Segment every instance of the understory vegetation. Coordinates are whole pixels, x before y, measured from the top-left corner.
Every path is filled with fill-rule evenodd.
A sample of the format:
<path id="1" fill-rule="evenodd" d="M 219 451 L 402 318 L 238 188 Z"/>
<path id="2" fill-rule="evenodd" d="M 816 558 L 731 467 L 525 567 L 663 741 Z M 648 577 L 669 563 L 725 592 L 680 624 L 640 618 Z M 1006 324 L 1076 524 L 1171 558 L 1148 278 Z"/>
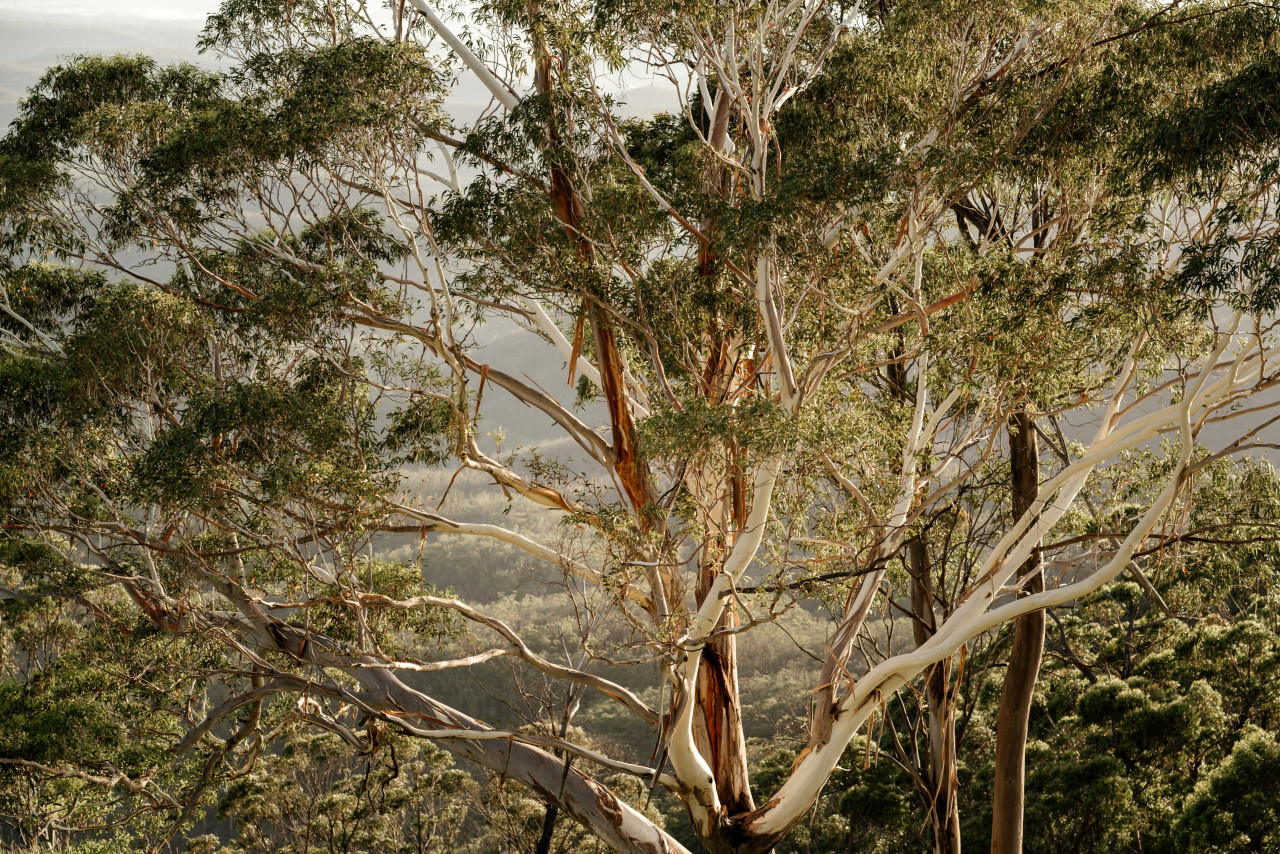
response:
<path id="1" fill-rule="evenodd" d="M 1154 557 L 1155 601 L 1134 581 L 1119 581 L 1092 594 L 1078 609 L 1053 611 L 1030 723 L 1025 850 L 1031 852 L 1263 852 L 1275 850 L 1280 793 L 1280 599 L 1275 589 L 1280 550 L 1264 535 L 1256 543 L 1185 545 Z M 357 751 L 337 736 L 293 723 L 278 734 L 278 747 L 258 757 L 253 768 L 205 797 L 178 834 L 177 845 L 198 854 L 401 854 L 429 852 L 535 854 L 546 810 L 526 789 L 459 764 L 444 751 L 386 728 L 371 749 Z M 3 640 L 11 663 L 0 691 L 0 746 L 5 756 L 121 767 L 164 755 L 169 737 L 139 685 L 104 697 L 116 651 L 100 648 L 88 630 L 67 632 L 67 620 L 48 606 L 19 608 L 6 608 Z M 807 821 L 777 851 L 809 853 L 925 851 L 932 845 L 926 799 L 913 775 L 923 741 L 921 696 L 907 690 L 888 702 L 866 736 L 853 740 Z M 796 609 L 771 631 L 748 635 L 739 654 L 753 776 L 766 792 L 789 773 L 808 719 L 808 692 L 832 615 Z M 76 802 L 91 781 L 7 774 L 0 799 L 7 848 L 16 852 L 59 850 L 71 854 L 143 850 L 173 830 L 165 824 L 108 826 L 122 816 L 112 803 L 77 812 Z M 513 547 L 466 543 L 425 554 L 429 574 L 516 629 L 543 654 L 554 655 L 576 631 L 575 615 Z M 992 761 L 1003 665 L 1011 632 L 984 639 L 957 679 L 960 813 L 966 847 L 989 848 Z M 515 667 L 491 662 L 481 673 L 437 674 L 438 691 L 500 725 L 554 734 L 566 699 L 548 682 L 531 683 Z M 1246 476 L 1224 469 L 1216 473 L 1216 503 L 1251 501 L 1255 517 L 1280 523 L 1280 483 L 1266 464 L 1250 464 Z M 593 746 L 640 758 L 653 742 L 607 703 L 586 699 L 576 718 Z M 697 841 L 677 800 L 617 779 L 630 800 L 691 846 Z M 455 487 L 449 503 L 474 518 L 501 519 L 508 503 L 482 490 Z M 554 827 L 549 852 L 603 851 L 579 826 L 563 820 Z M 427 471 L 411 478 L 417 489 L 440 495 L 448 475 Z M 385 542 L 386 559 L 416 560 L 419 542 Z M 909 628 L 891 613 L 878 632 L 881 644 Z M 459 638 L 459 653 L 477 643 Z"/>

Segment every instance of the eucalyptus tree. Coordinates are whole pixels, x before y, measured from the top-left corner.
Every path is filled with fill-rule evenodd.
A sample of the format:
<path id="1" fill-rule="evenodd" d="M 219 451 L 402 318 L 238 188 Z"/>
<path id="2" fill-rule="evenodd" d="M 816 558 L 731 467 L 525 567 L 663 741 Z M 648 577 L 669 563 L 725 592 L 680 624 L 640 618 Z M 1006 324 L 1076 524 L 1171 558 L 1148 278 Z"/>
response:
<path id="1" fill-rule="evenodd" d="M 1045 2 L 917 3 L 478 3 L 453 16 L 421 0 L 361 4 L 227 0 L 203 38 L 231 67 L 223 74 L 132 57 L 78 58 L 50 71 L 30 94 L 0 153 L 3 231 L 3 475 L 6 600 L 62 599 L 65 614 L 96 632 L 172 637 L 172 657 L 138 683 L 184 771 L 160 776 L 155 755 L 107 774 L 77 753 L 0 760 L 24 774 L 128 791 L 178 829 L 222 778 L 249 773 L 270 740 L 296 723 L 331 731 L 356 750 L 375 751 L 389 727 L 440 746 L 520 785 L 618 851 L 681 851 L 685 846 L 601 779 L 627 774 L 682 801 L 699 841 L 711 852 L 767 852 L 807 815 L 855 734 L 904 685 L 930 684 L 932 802 L 954 794 L 954 740 L 945 733 L 954 671 L 975 638 L 1041 609 L 1067 605 L 1119 576 L 1148 541 L 1174 529 L 1203 428 L 1267 410 L 1249 398 L 1274 384 L 1274 156 L 1271 139 L 1275 14 L 1249 5 Z M 421 566 L 380 560 L 374 543 L 387 533 L 493 538 L 538 558 L 585 614 L 580 649 L 559 664 L 507 624 L 424 580 Z M 735 638 L 814 600 L 835 614 L 805 744 L 776 792 L 753 792 L 741 717 Z M 502 657 L 603 699 L 652 728 L 653 755 L 608 754 L 559 731 L 495 729 L 433 691 L 433 674 Z M 1030 561 L 1048 534 L 1079 522 L 1084 498 L 1114 460 L 1166 438 L 1163 478 L 1101 547 Z M 459 518 L 399 487 L 408 463 L 445 465 L 563 520 L 558 539 Z M 574 458 L 504 457 L 484 441 L 485 415 L 504 394 L 560 430 Z M 530 357 L 563 362 L 583 408 L 485 356 L 474 330 L 487 321 L 527 335 Z M 1010 493 L 1006 424 L 1018 443 L 1054 420 L 1076 426 L 1039 473 Z M 916 642 L 855 658 L 878 608 L 898 607 L 901 583 L 910 589 Z M 669 92 L 670 114 L 628 118 L 610 79 L 643 73 Z M 491 101 L 473 121 L 449 113 L 448 91 L 461 79 L 480 82 Z M 939 852 L 959 846 L 954 806 L 944 806 L 934 831 Z M 485 643 L 440 659 L 464 625 Z"/>

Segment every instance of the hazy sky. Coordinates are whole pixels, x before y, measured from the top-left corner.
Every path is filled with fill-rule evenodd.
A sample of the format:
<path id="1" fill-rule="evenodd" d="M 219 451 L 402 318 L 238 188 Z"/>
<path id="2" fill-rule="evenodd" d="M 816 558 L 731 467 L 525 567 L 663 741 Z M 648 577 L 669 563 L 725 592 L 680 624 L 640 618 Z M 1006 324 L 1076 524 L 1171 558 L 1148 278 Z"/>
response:
<path id="1" fill-rule="evenodd" d="M 163 0 L 163 2 L 145 3 L 127 0 L 87 0 L 83 3 L 72 0 L 0 0 L 0 13 L 21 13 L 24 17 L 71 16 L 83 18 L 138 19 L 202 22 L 207 15 L 218 8 L 218 0 Z"/>
<path id="2" fill-rule="evenodd" d="M 190 61 L 212 61 L 196 53 L 196 41 L 208 14 L 217 10 L 220 0 L 161 0 L 149 3 L 132 0 L 0 0 L 0 135 L 16 115 L 18 101 L 48 68 L 70 55 L 83 54 L 141 53 L 156 57 L 161 62 Z"/>
<path id="3" fill-rule="evenodd" d="M 207 64 L 217 62 L 213 57 L 196 53 L 197 38 L 207 16 L 218 9 L 222 0 L 161 0 L 149 3 L 133 0 L 0 0 L 0 136 L 17 113 L 19 100 L 50 66 L 76 54 L 140 53 L 152 56 L 162 63 L 185 61 Z M 624 95 L 633 114 L 649 114 L 676 106 L 670 92 L 654 88 L 651 81 L 624 75 L 625 79 L 605 87 Z M 459 119 L 478 112 L 489 100 L 489 94 L 471 75 L 464 75 L 450 99 L 450 108 Z"/>

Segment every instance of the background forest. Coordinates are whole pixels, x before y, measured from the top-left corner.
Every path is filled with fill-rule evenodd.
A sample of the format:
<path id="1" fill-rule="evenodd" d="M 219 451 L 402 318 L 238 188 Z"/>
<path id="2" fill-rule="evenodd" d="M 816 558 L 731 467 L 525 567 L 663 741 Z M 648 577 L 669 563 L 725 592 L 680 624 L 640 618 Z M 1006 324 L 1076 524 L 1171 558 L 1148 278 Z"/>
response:
<path id="1" fill-rule="evenodd" d="M 159 28 L 137 36 L 158 59 L 128 51 L 131 34 L 76 38 L 47 72 L 48 32 L 25 22 L 31 66 L 0 66 L 0 84 L 25 87 L 0 153 L 0 851 L 93 853 L 598 852 L 1280 852 L 1280 476 L 1273 470 L 1280 297 L 1280 14 L 1257 2 L 1100 0 L 477 3 L 226 0 L 200 35 L 200 67 Z"/>
<path id="2" fill-rule="evenodd" d="M 1273 591 L 1280 552 L 1267 529 L 1280 520 L 1280 481 L 1267 463 L 1219 468 L 1201 488 L 1209 525 L 1231 516 L 1244 501 L 1263 526 L 1173 547 L 1156 558 L 1155 582 L 1167 611 L 1130 580 L 1109 585 L 1076 610 L 1050 612 L 1052 626 L 1030 718 L 1026 852 L 1263 852 L 1277 850 L 1277 812 L 1280 808 L 1280 601 Z M 596 851 L 595 845 L 573 822 L 558 821 L 547 848 L 539 848 L 547 811 L 538 801 L 500 779 L 478 775 L 433 746 L 393 735 L 370 756 L 357 755 L 336 737 L 295 728 L 248 775 L 226 786 L 182 832 L 188 852 L 238 852 L 489 852 Z M 5 755 L 52 763 L 69 754 L 106 761 L 149 747 L 134 742 L 148 703 L 101 669 L 108 651 L 88 631 L 67 632 L 50 608 L 6 604 L 4 629 L 9 661 L 1 699 Z M 911 779 L 921 746 L 919 695 L 907 692 L 889 704 L 871 739 L 856 739 L 805 825 L 779 852 L 889 852 L 930 850 L 928 803 Z M 749 635 L 741 649 L 744 713 L 753 765 L 764 788 L 789 768 L 807 720 L 807 693 L 831 619 L 825 612 L 792 611 L 776 631 Z M 518 630 L 544 654 L 554 655 L 577 632 L 574 613 L 538 579 L 535 564 L 512 547 L 465 541 L 431 549 L 431 576 Z M 3 791 L 8 843 L 14 850 L 137 851 L 168 827 L 73 831 L 119 820 L 113 803 L 77 809 L 81 781 L 10 776 Z M 994 724 L 1010 631 L 983 640 L 958 679 L 960 807 L 966 847 L 988 849 Z M 563 713 L 564 696 L 505 665 L 491 662 L 479 673 L 452 674 L 444 689 L 459 704 L 503 726 L 552 728 Z M 627 750 L 651 737 L 587 694 L 576 717 L 595 739 Z M 513 510 L 487 490 L 454 486 L 449 502 L 493 521 Z M 659 792 L 650 805 L 676 836 L 696 845 L 682 808 Z M 418 471 L 413 480 L 430 495 L 442 493 L 448 473 Z M 387 546 L 388 557 L 418 550 L 417 539 Z"/>

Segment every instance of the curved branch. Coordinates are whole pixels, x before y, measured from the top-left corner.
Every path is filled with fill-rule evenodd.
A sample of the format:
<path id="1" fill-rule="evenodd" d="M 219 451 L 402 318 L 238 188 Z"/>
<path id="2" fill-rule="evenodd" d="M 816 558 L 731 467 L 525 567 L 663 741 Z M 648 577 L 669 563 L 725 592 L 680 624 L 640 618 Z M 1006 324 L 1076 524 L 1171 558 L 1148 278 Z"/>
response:
<path id="1" fill-rule="evenodd" d="M 624 706 L 648 723 L 656 725 L 659 719 L 658 714 L 629 690 L 606 679 L 577 669 L 554 664 L 532 652 L 518 635 L 501 620 L 484 614 L 455 599 L 425 595 L 399 600 L 382 595 L 356 592 L 354 596 L 361 603 L 371 603 L 400 610 L 406 610 L 429 606 L 446 608 L 455 611 L 470 620 L 492 629 L 511 643 L 517 656 L 538 670 L 551 676 L 591 687 Z"/>
<path id="2" fill-rule="evenodd" d="M 425 532 L 448 533 L 491 538 L 514 546 L 601 588 L 608 587 L 609 580 L 606 576 L 583 563 L 568 557 L 549 547 L 502 527 L 488 524 L 456 522 L 434 513 L 424 511 L 399 503 L 391 503 L 390 508 L 395 512 L 424 523 L 420 530 Z M 625 595 L 647 609 L 651 606 L 651 597 L 628 583 L 624 589 Z"/>

